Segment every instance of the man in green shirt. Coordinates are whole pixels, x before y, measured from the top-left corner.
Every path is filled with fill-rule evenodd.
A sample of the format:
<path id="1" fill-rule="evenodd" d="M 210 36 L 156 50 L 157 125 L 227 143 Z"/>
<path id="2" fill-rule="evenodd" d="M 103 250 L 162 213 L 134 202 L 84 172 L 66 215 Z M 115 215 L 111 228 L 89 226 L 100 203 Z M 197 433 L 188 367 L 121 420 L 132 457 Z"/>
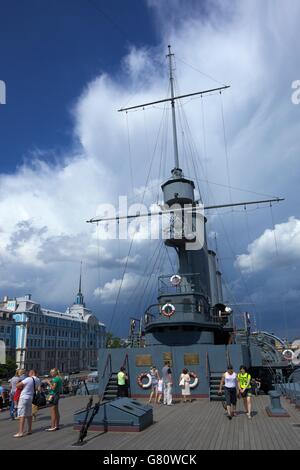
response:
<path id="1" fill-rule="evenodd" d="M 252 395 L 251 382 L 251 375 L 246 371 L 246 367 L 242 365 L 239 372 L 237 376 L 238 380 L 238 384 L 239 392 L 244 401 L 244 405 L 248 418 L 251 419 L 251 399 Z"/>
<path id="2" fill-rule="evenodd" d="M 117 375 L 118 393 L 118 397 L 124 397 L 128 396 L 128 389 L 127 385 L 128 377 L 126 374 L 125 369 L 124 367 L 121 367 L 120 370 Z"/>

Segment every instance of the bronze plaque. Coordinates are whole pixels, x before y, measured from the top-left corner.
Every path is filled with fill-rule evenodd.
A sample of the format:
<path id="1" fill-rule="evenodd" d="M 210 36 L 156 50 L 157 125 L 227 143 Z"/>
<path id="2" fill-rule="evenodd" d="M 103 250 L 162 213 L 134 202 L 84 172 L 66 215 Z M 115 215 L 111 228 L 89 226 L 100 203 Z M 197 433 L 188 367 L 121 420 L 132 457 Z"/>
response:
<path id="1" fill-rule="evenodd" d="M 184 354 L 184 365 L 198 365 L 199 363 L 199 354 L 197 353 L 186 353 L 188 354 Z"/>
<path id="2" fill-rule="evenodd" d="M 166 361 L 170 362 L 170 366 L 172 366 L 172 353 L 170 352 L 167 352 L 163 353 L 163 359 L 164 363 Z"/>
<path id="3" fill-rule="evenodd" d="M 137 355 L 135 359 L 135 365 L 138 366 L 152 366 L 152 356 L 150 355 Z"/>

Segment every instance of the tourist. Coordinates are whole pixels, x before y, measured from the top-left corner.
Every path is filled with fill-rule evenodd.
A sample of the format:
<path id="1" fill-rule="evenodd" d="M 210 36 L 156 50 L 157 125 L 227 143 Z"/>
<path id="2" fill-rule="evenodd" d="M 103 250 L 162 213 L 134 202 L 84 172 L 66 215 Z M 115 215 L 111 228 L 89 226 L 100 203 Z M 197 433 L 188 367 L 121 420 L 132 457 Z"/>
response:
<path id="1" fill-rule="evenodd" d="M 222 378 L 220 382 L 218 394 L 221 395 L 222 393 L 222 388 L 224 384 L 226 404 L 227 410 L 227 415 L 230 421 L 234 415 L 236 417 L 236 410 L 237 394 L 238 388 L 237 379 L 237 375 L 234 371 L 232 365 L 229 365 L 226 372 L 222 376 Z"/>
<path id="2" fill-rule="evenodd" d="M 161 402 L 163 391 L 163 380 L 161 379 L 158 380 L 157 393 L 158 391 L 157 402 L 159 404 L 161 404 Z"/>
<path id="3" fill-rule="evenodd" d="M 40 381 L 37 376 L 37 372 L 34 370 L 30 370 L 28 377 L 16 384 L 16 388 L 21 390 L 20 398 L 18 402 L 18 416 L 20 420 L 19 423 L 19 432 L 13 436 L 19 438 L 24 436 L 25 418 L 27 419 L 27 427 L 28 425 L 27 435 L 32 434 L 32 404 L 34 396 L 40 385 Z"/>
<path id="4" fill-rule="evenodd" d="M 17 383 L 21 382 L 21 381 L 26 379 L 27 377 L 25 369 L 18 369 L 17 373 L 18 375 L 18 381 L 16 381 L 16 387 L 15 392 L 13 398 L 15 414 L 16 419 L 18 419 L 18 404 L 20 397 L 22 391 L 21 388 L 17 388 Z"/>
<path id="5" fill-rule="evenodd" d="M 170 367 L 170 363 L 169 361 L 165 361 L 165 365 L 162 369 L 163 385 L 163 402 L 164 404 L 169 406 L 173 404 L 172 401 L 172 384 L 173 386 L 172 372 Z"/>
<path id="6" fill-rule="evenodd" d="M 246 370 L 246 366 L 242 365 L 239 372 L 237 376 L 238 382 L 238 386 L 239 392 L 243 400 L 246 413 L 249 419 L 251 419 L 251 399 L 252 395 L 251 384 L 251 376 Z"/>
<path id="7" fill-rule="evenodd" d="M 14 376 L 9 380 L 10 388 L 10 416 L 12 420 L 14 420 L 16 416 L 16 410 L 17 406 L 15 406 L 14 396 L 17 389 L 16 386 L 17 384 L 20 380 L 19 373 L 19 369 L 17 369 Z"/>
<path id="8" fill-rule="evenodd" d="M 151 390 L 149 400 L 148 402 L 151 403 L 153 395 L 153 393 L 155 397 L 154 400 L 155 403 L 157 401 L 158 391 L 158 382 L 160 379 L 160 377 L 157 368 L 154 366 L 152 366 L 150 370 L 151 384 Z"/>
<path id="9" fill-rule="evenodd" d="M 0 412 L 4 411 L 3 410 L 3 408 L 5 404 L 5 390 L 3 386 L 2 385 L 2 381 L 0 381 Z"/>
<path id="10" fill-rule="evenodd" d="M 49 384 L 50 388 L 48 400 L 48 404 L 50 405 L 51 423 L 51 427 L 45 430 L 51 432 L 60 430 L 59 425 L 60 425 L 59 402 L 60 396 L 62 389 L 63 383 L 57 368 L 53 368 L 50 372 L 51 380 L 46 379 L 44 382 Z"/>
<path id="11" fill-rule="evenodd" d="M 128 396 L 128 384 L 127 386 L 128 380 L 128 376 L 126 375 L 126 371 L 125 367 L 121 367 L 120 370 L 117 375 L 118 393 L 118 397 L 124 397 Z"/>
<path id="12" fill-rule="evenodd" d="M 257 396 L 259 394 L 261 386 L 261 379 L 257 378 L 253 378 L 252 380 L 251 378 L 251 382 L 253 393 Z"/>
<path id="13" fill-rule="evenodd" d="M 39 389 L 39 390 L 37 393 L 37 400 L 36 404 L 32 404 L 32 414 L 33 422 L 36 421 L 37 417 L 37 414 L 40 407 L 46 406 L 47 403 L 45 390 L 46 388 L 46 384 L 43 382 L 41 382 Z"/>
<path id="14" fill-rule="evenodd" d="M 185 404 L 188 398 L 191 403 L 190 381 L 190 376 L 187 369 L 185 368 L 184 368 L 180 376 L 180 379 L 179 384 L 181 388 L 182 398 Z"/>

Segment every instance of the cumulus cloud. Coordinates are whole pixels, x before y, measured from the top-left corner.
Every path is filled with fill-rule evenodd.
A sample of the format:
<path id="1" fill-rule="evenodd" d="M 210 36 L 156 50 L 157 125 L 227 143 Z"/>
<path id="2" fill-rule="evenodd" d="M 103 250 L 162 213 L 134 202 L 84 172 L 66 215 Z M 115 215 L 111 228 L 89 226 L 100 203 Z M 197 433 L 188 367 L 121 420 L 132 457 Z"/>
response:
<path id="1" fill-rule="evenodd" d="M 117 296 L 121 286 L 124 289 L 125 295 L 122 296 L 122 301 L 127 300 L 131 290 L 135 288 L 140 281 L 140 277 L 126 272 L 123 279 L 113 279 L 109 282 L 105 283 L 103 287 L 99 287 L 95 289 L 94 294 L 95 296 L 100 298 L 105 304 L 115 303 L 117 299 Z"/>
<path id="2" fill-rule="evenodd" d="M 268 229 L 258 238 L 251 243 L 248 247 L 248 253 L 244 254 L 238 255 L 236 262 L 239 268 L 246 272 L 254 272 L 282 265 L 287 266 L 291 266 L 296 263 L 300 263 L 300 220 L 294 217 L 290 217 L 287 222 L 275 225 L 274 229 Z"/>

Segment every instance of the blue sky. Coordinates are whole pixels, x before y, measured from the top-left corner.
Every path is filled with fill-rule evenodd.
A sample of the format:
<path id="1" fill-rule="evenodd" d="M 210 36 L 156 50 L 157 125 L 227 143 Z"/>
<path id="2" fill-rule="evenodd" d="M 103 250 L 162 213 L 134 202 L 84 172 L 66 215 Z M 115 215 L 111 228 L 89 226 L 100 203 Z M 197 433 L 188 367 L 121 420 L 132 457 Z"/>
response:
<path id="1" fill-rule="evenodd" d="M 137 46 L 154 45 L 157 41 L 153 23 L 153 16 L 143 1 L 137 0 L 122 1 L 114 0 L 107 2 L 100 0 L 28 0 L 1 0 L 1 22 L 0 35 L 1 79 L 5 81 L 7 86 L 7 105 L 0 110 L 1 128 L 0 151 L 2 172 L 12 172 L 28 155 L 28 151 L 37 148 L 52 149 L 69 147 L 72 143 L 72 122 L 70 111 L 85 85 L 103 71 L 117 74 L 120 68 L 120 62 L 131 43 Z"/>
<path id="2" fill-rule="evenodd" d="M 147 300 L 155 301 L 155 275 L 151 280 L 151 290 L 146 300 L 136 296 L 136 292 L 144 292 L 147 283 L 145 254 L 156 248 L 143 242 L 134 243 L 116 312 L 114 306 L 128 252 L 129 242 L 99 241 L 96 228 L 84 222 L 96 214 L 98 203 L 115 203 L 118 195 L 129 195 L 139 201 L 147 180 L 149 163 L 153 159 L 146 204 L 156 199 L 160 184 L 168 177 L 172 164 L 170 133 L 155 146 L 161 115 L 161 109 L 123 115 L 115 111 L 123 105 L 144 102 L 165 96 L 168 84 L 165 56 L 169 42 L 175 51 L 177 90 L 191 92 L 216 86 L 216 81 L 232 85 L 222 96 L 226 135 L 227 157 L 225 150 L 219 95 L 184 103 L 182 107 L 189 119 L 189 128 L 195 143 L 199 185 L 205 202 L 226 203 L 232 200 L 261 199 L 265 195 L 284 196 L 285 203 L 272 208 L 210 215 L 207 228 L 210 247 L 214 249 L 216 232 L 220 264 L 225 279 L 224 296 L 229 302 L 244 304 L 236 309 L 238 315 L 244 308 L 253 311 L 256 326 L 271 330 L 280 335 L 299 336 L 300 261 L 299 158 L 299 107 L 291 102 L 292 82 L 299 79 L 300 61 L 294 48 L 298 37 L 299 2 L 291 0 L 286 4 L 279 0 L 212 1 L 180 0 L 134 0 L 105 2 L 100 0 L 24 1 L 0 0 L 0 77 L 7 85 L 7 104 L 0 107 L 0 295 L 18 296 L 31 291 L 36 300 L 49 308 L 64 309 L 74 299 L 81 259 L 83 263 L 83 284 L 86 300 L 102 321 L 109 324 L 114 313 L 114 332 L 122 334 L 127 331 L 127 319 L 130 314 L 141 315 Z M 180 158 L 185 174 L 193 177 L 190 151 L 183 136 L 188 130 L 178 121 Z M 166 257 L 154 270 L 168 273 L 171 267 Z"/>

